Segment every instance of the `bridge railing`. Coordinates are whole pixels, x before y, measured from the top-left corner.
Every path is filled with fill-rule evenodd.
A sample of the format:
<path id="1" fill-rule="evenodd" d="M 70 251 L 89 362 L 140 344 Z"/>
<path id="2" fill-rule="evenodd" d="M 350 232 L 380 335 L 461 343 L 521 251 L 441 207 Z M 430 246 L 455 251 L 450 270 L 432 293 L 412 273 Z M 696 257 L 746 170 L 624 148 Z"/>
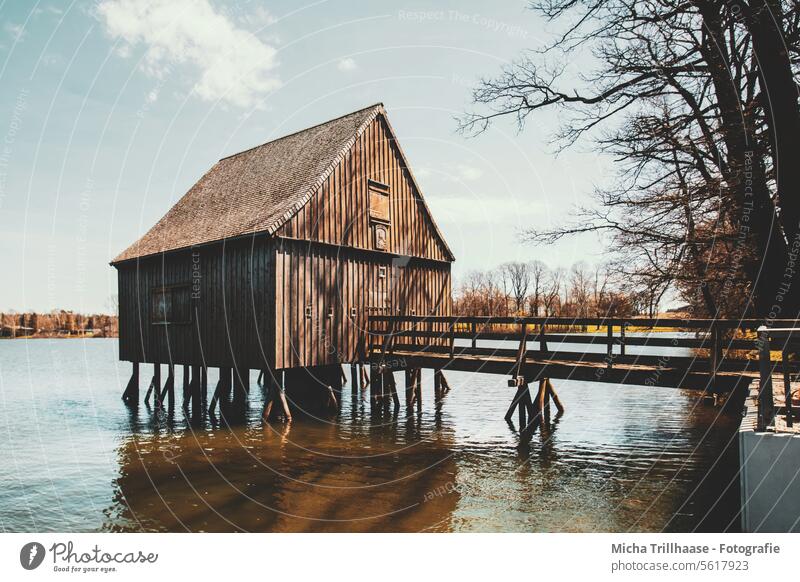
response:
<path id="1" fill-rule="evenodd" d="M 773 328 L 762 326 L 758 328 L 759 370 L 758 430 L 764 431 L 772 422 L 775 415 L 775 406 L 772 377 L 778 370 L 778 361 L 772 360 L 772 351 L 780 351 L 780 370 L 783 376 L 784 406 L 785 419 L 787 427 L 793 427 L 791 380 L 792 363 L 790 359 L 790 355 L 800 353 L 800 326 Z"/>
<path id="2" fill-rule="evenodd" d="M 514 358 L 518 350 L 499 347 L 503 343 L 479 347 L 478 342 L 487 340 L 525 342 L 526 350 L 529 342 L 538 343 L 540 357 L 552 359 L 563 357 L 588 362 L 605 362 L 609 369 L 618 363 L 660 366 L 665 356 L 663 348 L 688 348 L 702 351 L 686 356 L 670 356 L 668 366 L 708 374 L 714 378 L 718 372 L 755 372 L 760 368 L 756 356 L 759 345 L 756 331 L 763 325 L 763 320 L 745 319 L 616 318 L 446 316 L 374 315 L 368 321 L 369 350 L 373 352 L 399 349 L 440 354 L 447 353 L 451 356 L 502 356 Z M 800 320 L 778 320 L 773 325 L 800 327 Z M 592 345 L 605 346 L 604 353 L 585 349 Z M 635 353 L 626 352 L 628 345 L 645 347 Z M 457 345 L 456 340 L 467 340 L 469 345 Z M 690 332 L 682 337 L 675 332 Z M 646 348 L 662 348 L 655 352 Z"/>

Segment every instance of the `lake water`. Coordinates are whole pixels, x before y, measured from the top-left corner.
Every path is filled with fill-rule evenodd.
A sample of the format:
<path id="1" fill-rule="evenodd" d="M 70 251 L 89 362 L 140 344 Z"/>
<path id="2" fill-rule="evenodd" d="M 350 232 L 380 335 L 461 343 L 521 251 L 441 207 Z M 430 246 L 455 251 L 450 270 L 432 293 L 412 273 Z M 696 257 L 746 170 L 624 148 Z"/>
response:
<path id="1" fill-rule="evenodd" d="M 513 394 L 505 377 L 451 372 L 446 375 L 452 390 L 438 403 L 434 403 L 432 375 L 423 374 L 423 412 L 400 410 L 397 415 L 372 416 L 368 401 L 344 387 L 342 413 L 326 421 L 296 420 L 289 426 L 261 422 L 262 395 L 253 372 L 247 411 L 237 424 L 188 423 L 179 405 L 173 415 L 124 406 L 120 398 L 130 373 L 130 364 L 117 361 L 117 341 L 112 339 L 0 340 L 0 524 L 4 531 L 715 531 L 739 528 L 736 433 L 740 416 L 735 403 L 721 409 L 704 403 L 698 393 L 680 390 L 566 381 L 553 381 L 567 411 L 536 433 L 527 447 L 503 417 Z M 142 399 L 152 366 L 142 365 Z M 209 374 L 210 387 L 217 379 L 213 369 Z"/>

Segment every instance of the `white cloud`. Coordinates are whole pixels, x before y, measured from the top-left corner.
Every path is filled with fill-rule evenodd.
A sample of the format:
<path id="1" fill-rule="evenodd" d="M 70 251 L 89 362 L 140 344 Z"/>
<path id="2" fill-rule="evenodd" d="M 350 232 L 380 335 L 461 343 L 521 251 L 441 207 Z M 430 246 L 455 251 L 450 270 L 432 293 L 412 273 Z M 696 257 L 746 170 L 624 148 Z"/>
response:
<path id="1" fill-rule="evenodd" d="M 203 100 L 212 101 L 221 100 L 242 108 L 261 107 L 262 97 L 282 84 L 275 73 L 277 65 L 276 50 L 245 30 L 236 26 L 227 16 L 215 10 L 207 0 L 101 0 L 97 7 L 97 13 L 109 35 L 123 39 L 132 48 L 142 44 L 146 50 L 143 69 L 147 74 L 160 79 L 167 77 L 176 66 L 190 65 L 197 69 L 199 76 L 193 87 L 193 92 Z"/>
<path id="2" fill-rule="evenodd" d="M 357 69 L 357 64 L 354 59 L 348 57 L 340 60 L 337 65 L 338 71 L 348 72 Z"/>

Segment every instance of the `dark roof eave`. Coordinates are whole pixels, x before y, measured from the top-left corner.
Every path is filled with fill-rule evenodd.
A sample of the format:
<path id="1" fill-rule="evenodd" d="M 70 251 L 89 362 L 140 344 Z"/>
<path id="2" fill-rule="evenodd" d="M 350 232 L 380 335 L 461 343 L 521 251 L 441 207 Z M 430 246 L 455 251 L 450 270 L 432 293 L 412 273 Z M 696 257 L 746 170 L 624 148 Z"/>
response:
<path id="1" fill-rule="evenodd" d="M 264 234 L 268 238 L 274 238 L 273 233 L 267 230 L 259 231 L 221 239 L 216 239 L 182 247 L 172 248 L 156 252 L 139 255 L 119 260 L 115 259 L 108 264 L 111 266 L 116 267 L 122 264 L 128 263 L 161 255 L 188 251 L 197 248 L 201 248 L 217 244 L 237 241 L 252 237 L 256 237 Z"/>

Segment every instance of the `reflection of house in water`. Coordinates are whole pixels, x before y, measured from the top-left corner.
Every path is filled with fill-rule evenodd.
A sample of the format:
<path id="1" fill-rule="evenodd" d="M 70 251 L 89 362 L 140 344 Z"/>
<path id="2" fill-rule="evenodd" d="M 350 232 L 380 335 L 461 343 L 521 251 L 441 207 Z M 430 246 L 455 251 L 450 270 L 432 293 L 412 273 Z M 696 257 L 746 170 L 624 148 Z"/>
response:
<path id="1" fill-rule="evenodd" d="M 455 486 L 457 474 L 451 441 L 446 437 L 420 440 L 416 429 L 396 424 L 378 432 L 367 425 L 346 426 L 323 423 L 296 423 L 292 428 L 267 426 L 208 432 L 202 431 L 130 437 L 119 448 L 120 474 L 116 481 L 117 497 L 106 515 L 110 516 L 104 529 L 130 531 L 144 530 L 177 531 L 396 531 L 446 530 L 460 496 Z M 354 431 L 349 440 L 342 438 L 342 431 Z"/>

